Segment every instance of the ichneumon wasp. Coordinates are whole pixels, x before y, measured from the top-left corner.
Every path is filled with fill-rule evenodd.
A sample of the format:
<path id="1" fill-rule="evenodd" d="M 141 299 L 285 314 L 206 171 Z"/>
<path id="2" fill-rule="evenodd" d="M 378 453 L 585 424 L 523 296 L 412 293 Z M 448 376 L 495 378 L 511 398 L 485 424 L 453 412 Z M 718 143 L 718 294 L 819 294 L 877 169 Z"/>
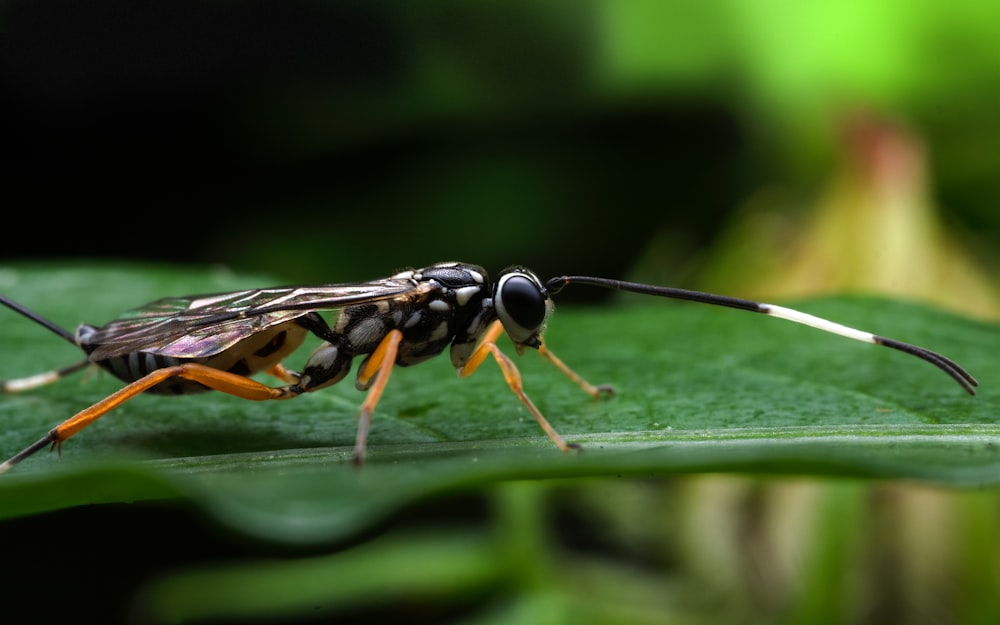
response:
<path id="1" fill-rule="evenodd" d="M 450 348 L 450 357 L 460 376 L 469 376 L 491 355 L 497 362 L 508 385 L 561 451 L 579 448 L 561 438 L 525 393 L 515 364 L 495 343 L 505 331 L 520 355 L 527 347 L 537 351 L 594 398 L 611 391 L 610 387 L 592 385 L 572 371 L 545 346 L 541 336 L 553 307 L 551 297 L 570 284 L 588 285 L 758 312 L 850 338 L 899 350 L 935 364 L 973 395 L 977 380 L 952 360 L 924 348 L 861 331 L 785 307 L 702 292 L 587 276 L 562 276 L 543 282 L 525 267 L 508 267 L 491 283 L 482 267 L 449 261 L 370 282 L 274 288 L 161 299 L 131 311 L 100 327 L 83 324 L 74 334 L 5 297 L 0 302 L 83 349 L 87 358 L 62 369 L 0 383 L 5 392 L 17 392 L 52 382 L 94 363 L 125 382 L 126 386 L 51 429 L 44 437 L 0 464 L 0 473 L 45 447 L 55 447 L 119 405 L 140 393 L 185 394 L 213 389 L 249 400 L 284 400 L 337 383 L 346 376 L 355 357 L 362 356 L 355 387 L 367 393 L 359 412 L 353 463 L 363 463 L 371 418 L 393 367 L 415 365 Z M 281 361 L 300 346 L 310 332 L 322 341 L 298 372 L 284 368 Z M 274 388 L 248 377 L 263 371 L 285 383 Z M 340 310 L 332 327 L 319 312 Z"/>

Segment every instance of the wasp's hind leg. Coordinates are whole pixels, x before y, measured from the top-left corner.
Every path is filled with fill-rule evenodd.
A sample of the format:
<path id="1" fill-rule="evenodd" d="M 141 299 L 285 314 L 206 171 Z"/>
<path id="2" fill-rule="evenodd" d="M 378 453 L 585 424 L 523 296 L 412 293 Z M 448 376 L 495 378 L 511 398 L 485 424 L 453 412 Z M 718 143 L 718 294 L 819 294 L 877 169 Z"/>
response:
<path id="1" fill-rule="evenodd" d="M 87 367 L 92 363 L 86 359 L 62 368 L 24 377 L 7 380 L 0 380 L 0 390 L 5 393 L 17 393 L 53 383 L 63 378 Z"/>
<path id="2" fill-rule="evenodd" d="M 245 399 L 257 401 L 292 398 L 303 392 L 296 386 L 270 387 L 247 377 L 196 363 L 186 363 L 155 370 L 78 413 L 49 431 L 44 437 L 0 464 L 0 474 L 6 471 L 16 464 L 45 447 L 59 448 L 60 444 L 126 401 L 168 379 L 178 377 L 198 382 L 212 389 Z"/>

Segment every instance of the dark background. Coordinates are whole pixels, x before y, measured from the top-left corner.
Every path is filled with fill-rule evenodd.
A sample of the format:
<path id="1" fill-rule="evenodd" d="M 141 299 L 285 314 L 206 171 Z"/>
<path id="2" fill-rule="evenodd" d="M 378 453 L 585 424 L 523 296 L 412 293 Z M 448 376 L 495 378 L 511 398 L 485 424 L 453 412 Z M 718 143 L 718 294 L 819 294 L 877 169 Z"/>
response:
<path id="1" fill-rule="evenodd" d="M 2 258 L 105 258 L 224 264 L 238 270 L 266 272 L 288 282 L 329 282 L 379 277 L 402 267 L 450 259 L 479 263 L 494 272 L 513 262 L 528 265 L 546 276 L 564 272 L 623 276 L 653 244 L 659 274 L 677 285 L 693 280 L 706 249 L 734 211 L 763 190 L 780 188 L 801 199 L 817 193 L 844 155 L 844 127 L 860 110 L 913 129 L 933 157 L 934 183 L 928 190 L 972 250 L 991 256 L 1000 232 L 996 110 L 1000 102 L 999 59 L 986 9 L 834 6 L 797 9 L 698 7 L 673 2 L 629 7 L 604 2 L 556 2 L 542 8 L 531 2 L 276 2 L 0 0 L 0 140 L 2 200 L 8 220 Z"/>
<path id="2" fill-rule="evenodd" d="M 337 281 L 379 277 L 403 266 L 455 259 L 482 264 L 492 271 L 517 262 L 544 273 L 624 274 L 658 228 L 681 232 L 682 247 L 697 248 L 749 188 L 747 144 L 732 109 L 708 97 L 679 98 L 667 92 L 625 98 L 601 93 L 593 75 L 592 36 L 586 25 L 532 18 L 530 5 L 429 3 L 418 8 L 362 2 L 299 2 L 105 1 L 92 3 L 45 0 L 5 3 L 1 96 L 4 205 L 25 220 L 3 238 L 5 258 L 108 258 L 223 263 L 237 269 L 269 272 L 287 281 Z"/>

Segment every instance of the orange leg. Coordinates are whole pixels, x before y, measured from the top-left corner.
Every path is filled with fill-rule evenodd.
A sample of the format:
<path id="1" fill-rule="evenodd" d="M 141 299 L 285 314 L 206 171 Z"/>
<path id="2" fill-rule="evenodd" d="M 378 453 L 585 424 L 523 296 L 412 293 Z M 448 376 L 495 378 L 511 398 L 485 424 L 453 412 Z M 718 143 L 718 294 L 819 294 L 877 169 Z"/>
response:
<path id="1" fill-rule="evenodd" d="M 267 370 L 266 373 L 288 384 L 293 384 L 298 383 L 301 379 L 301 374 L 295 371 L 289 370 L 281 364 L 277 363 Z"/>
<path id="2" fill-rule="evenodd" d="M 20 461 L 47 446 L 60 447 L 61 443 L 126 401 L 168 379 L 178 377 L 198 382 L 210 388 L 245 399 L 258 401 L 276 399 L 287 399 L 296 395 L 284 389 L 270 387 L 249 378 L 196 363 L 187 363 L 159 369 L 131 383 L 100 401 L 76 414 L 51 430 L 46 436 L 0 465 L 0 473 L 4 472 Z"/>
<path id="3" fill-rule="evenodd" d="M 399 345 L 403 337 L 402 332 L 398 330 L 391 330 L 382 340 L 358 374 L 357 379 L 357 386 L 362 389 L 369 389 L 358 415 L 358 428 L 355 446 L 352 456 L 352 463 L 356 466 L 360 466 L 364 461 L 367 437 L 372 415 L 386 385 L 396 360 Z"/>
<path id="4" fill-rule="evenodd" d="M 525 393 L 523 389 L 522 379 L 513 361 L 496 346 L 495 341 L 503 331 L 503 327 L 499 321 L 494 321 L 485 334 L 482 341 L 470 357 L 464 366 L 457 371 L 461 377 L 468 377 L 480 366 L 488 355 L 492 355 L 500 366 L 506 382 L 510 388 L 518 397 L 522 403 L 531 413 L 542 428 L 557 447 L 564 452 L 580 449 L 579 445 L 566 443 L 563 438 L 559 435 Z"/>
<path id="5" fill-rule="evenodd" d="M 540 354 L 547 359 L 582 389 L 593 397 L 597 398 L 604 394 L 613 394 L 615 390 L 609 385 L 600 385 L 596 386 L 589 383 L 572 370 L 543 344 L 538 350 Z"/>

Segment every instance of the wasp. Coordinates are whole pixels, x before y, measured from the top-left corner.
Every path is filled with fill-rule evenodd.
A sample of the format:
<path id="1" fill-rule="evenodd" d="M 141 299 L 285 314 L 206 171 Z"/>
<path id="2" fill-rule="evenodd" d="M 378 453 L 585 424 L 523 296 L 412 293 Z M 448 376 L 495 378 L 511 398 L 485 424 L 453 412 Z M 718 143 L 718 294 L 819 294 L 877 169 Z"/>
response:
<path id="1" fill-rule="evenodd" d="M 285 400 L 338 383 L 348 374 L 355 358 L 363 357 L 356 374 L 356 388 L 367 392 L 357 416 L 358 426 L 352 457 L 354 465 L 363 464 L 371 418 L 394 366 L 412 366 L 448 350 L 452 362 L 461 378 L 473 374 L 490 356 L 498 363 L 506 383 L 560 451 L 580 449 L 562 438 L 526 394 L 516 365 L 495 343 L 506 332 L 518 354 L 534 349 L 592 397 L 612 393 L 608 385 L 592 385 L 568 367 L 545 346 L 542 335 L 553 308 L 552 297 L 571 284 L 587 285 L 660 297 L 685 300 L 761 313 L 860 341 L 885 346 L 920 358 L 940 368 L 972 395 L 978 381 L 955 362 L 928 349 L 865 332 L 792 309 L 749 300 L 689 290 L 587 276 L 560 276 L 544 282 L 533 272 L 519 265 L 504 269 L 492 283 L 483 267 L 450 261 L 402 271 L 390 277 L 369 282 L 271 288 L 161 299 L 130 311 L 100 327 L 83 323 L 74 334 L 1 295 L 0 302 L 79 347 L 87 358 L 61 369 L 0 383 L 5 392 L 16 392 L 50 383 L 93 364 L 126 382 L 125 386 L 54 427 L 39 440 L 0 464 L 1 473 L 45 447 L 60 449 L 63 442 L 139 393 L 186 394 L 215 390 L 248 400 Z M 311 334 L 322 341 L 298 372 L 285 368 L 281 363 Z M 284 384 L 272 387 L 250 377 L 263 371 Z M 340 311 L 332 325 L 319 313 Z"/>

